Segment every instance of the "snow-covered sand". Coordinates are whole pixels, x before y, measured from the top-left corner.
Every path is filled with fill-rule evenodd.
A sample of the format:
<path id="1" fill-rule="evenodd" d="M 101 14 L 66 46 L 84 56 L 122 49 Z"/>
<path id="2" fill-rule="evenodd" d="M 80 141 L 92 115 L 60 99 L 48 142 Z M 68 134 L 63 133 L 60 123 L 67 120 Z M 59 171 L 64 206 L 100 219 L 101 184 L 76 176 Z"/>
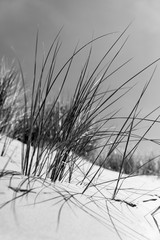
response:
<path id="1" fill-rule="evenodd" d="M 127 178 L 121 181 L 122 185 L 116 197 L 116 200 L 112 200 L 112 197 L 118 173 L 107 170 L 100 171 L 98 177 L 82 195 L 82 193 L 98 167 L 94 166 L 87 179 L 81 184 L 79 184 L 83 178 L 83 173 L 90 167 L 90 163 L 77 159 L 78 166 L 81 166 L 82 171 L 78 168 L 73 174 L 71 184 L 66 181 L 58 182 L 54 184 L 47 180 L 31 178 L 29 186 L 26 176 L 18 175 L 13 176 L 9 175 L 1 176 L 0 183 L 0 239 L 9 240 L 38 240 L 42 239 L 63 240 L 95 240 L 99 239 L 116 240 L 122 239 L 127 240 L 133 239 L 140 240 L 156 240 L 160 239 L 160 234 L 157 227 L 156 222 L 160 224 L 160 211 L 155 215 L 156 223 L 151 214 L 160 206 L 160 180 L 156 177 L 139 176 Z M 0 170 L 8 163 L 5 170 L 12 170 L 20 172 L 21 150 L 21 143 L 15 140 L 8 143 L 4 156 L 0 158 Z M 1 137 L 0 146 L 0 154 L 5 139 Z"/>

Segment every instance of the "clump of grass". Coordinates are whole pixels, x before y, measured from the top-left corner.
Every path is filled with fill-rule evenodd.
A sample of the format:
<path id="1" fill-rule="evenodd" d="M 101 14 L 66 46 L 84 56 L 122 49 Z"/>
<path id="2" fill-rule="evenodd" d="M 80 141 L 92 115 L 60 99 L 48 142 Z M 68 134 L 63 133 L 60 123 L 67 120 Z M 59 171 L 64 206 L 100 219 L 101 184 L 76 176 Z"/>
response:
<path id="1" fill-rule="evenodd" d="M 160 163 L 160 157 L 158 154 L 157 157 L 154 153 L 150 153 L 150 154 L 139 157 L 138 156 L 139 162 L 139 167 L 137 167 L 137 174 L 142 175 L 151 175 L 160 176 L 160 167 L 159 169 Z"/>
<path id="2" fill-rule="evenodd" d="M 6 65 L 4 58 L 2 58 L 0 65 L 0 132 L 2 135 L 5 134 L 10 134 L 14 128 L 16 122 L 21 116 L 22 111 L 22 107 L 23 107 L 21 103 L 22 97 L 22 90 L 23 90 L 21 85 L 20 74 L 16 68 L 14 62 L 9 69 Z"/>
<path id="3" fill-rule="evenodd" d="M 107 59 L 109 54 L 116 45 L 118 45 L 124 36 L 129 26 L 117 37 L 117 38 L 103 56 L 92 72 L 89 74 L 89 66 L 92 53 L 92 45 L 103 37 L 112 35 L 112 33 L 93 39 L 80 48 L 76 47 L 71 56 L 66 63 L 61 66 L 60 70 L 56 71 L 57 60 L 61 45 L 59 38 L 60 32 L 56 36 L 46 56 L 43 60 L 41 69 L 39 74 L 37 73 L 38 43 L 39 38 L 38 33 L 36 39 L 35 56 L 33 80 L 30 105 L 25 89 L 25 82 L 21 65 L 19 64 L 22 82 L 24 89 L 24 111 L 21 118 L 17 119 L 16 124 L 12 133 L 14 137 L 19 139 L 25 144 L 22 159 L 22 174 L 28 176 L 42 176 L 42 173 L 54 182 L 58 180 L 63 181 L 67 174 L 70 183 L 76 164 L 76 159 L 75 155 L 82 156 L 86 155 L 90 153 L 95 157 L 92 160 L 92 164 L 88 171 L 84 176 L 83 182 L 88 176 L 94 165 L 97 164 L 99 158 L 111 141 L 112 141 L 109 151 L 105 154 L 105 158 L 99 163 L 100 167 L 86 187 L 87 189 L 102 167 L 114 165 L 119 172 L 119 176 L 113 198 L 115 198 L 118 189 L 119 181 L 123 173 L 130 173 L 134 166 L 132 157 L 138 146 L 150 129 L 156 122 L 159 116 L 155 119 L 150 119 L 150 125 L 141 137 L 134 133 L 142 122 L 147 121 L 151 113 L 144 117 L 140 118 L 138 114 L 138 107 L 154 75 L 155 69 L 149 80 L 144 87 L 136 103 L 127 116 L 122 118 L 125 120 L 119 130 L 111 130 L 106 127 L 113 120 L 123 119 L 117 116 L 118 111 L 113 112 L 109 110 L 114 104 L 132 89 L 132 87 L 126 88 L 137 76 L 160 60 L 158 59 L 147 66 L 131 77 L 115 89 L 102 91 L 102 87 L 109 77 L 116 73 L 128 63 L 130 59 L 120 65 L 109 73 L 110 68 L 121 52 L 129 37 L 126 37 L 105 68 L 101 66 Z M 61 105 L 59 100 L 63 89 L 67 81 L 74 62 L 79 53 L 88 48 L 88 54 L 79 75 L 73 95 L 68 105 Z M 115 165 L 114 155 L 114 151 L 122 142 L 125 147 L 118 162 L 118 166 Z M 60 89 L 48 105 L 48 100 L 56 83 L 62 79 Z M 134 140 L 136 143 L 133 148 L 129 151 L 129 144 Z M 93 151 L 99 149 L 98 153 L 93 154 Z M 105 139 L 105 144 L 101 144 Z"/>
<path id="4" fill-rule="evenodd" d="M 146 155 L 142 156 L 135 154 L 128 156 L 127 157 L 123 165 L 123 169 L 122 169 L 124 174 L 133 174 L 133 173 L 137 175 L 154 175 L 159 176 L 160 174 L 160 167 L 159 169 L 160 163 L 160 158 L 155 156 L 151 153 L 150 155 Z M 100 156 L 97 161 L 96 164 L 103 167 L 103 168 L 119 172 L 123 159 L 123 153 L 119 151 L 113 151 L 108 158 L 108 162 L 104 160 L 105 156 Z"/>
<path id="5" fill-rule="evenodd" d="M 69 102 L 66 104 L 58 100 L 53 108 L 51 104 L 47 103 L 45 111 L 45 115 L 48 116 L 48 114 L 50 114 L 50 118 L 46 119 L 46 126 L 51 126 L 49 127 L 44 128 L 42 134 L 41 132 L 41 137 L 46 146 L 50 145 L 51 142 L 55 141 L 55 135 L 56 137 L 57 145 L 61 143 L 62 143 L 63 139 L 62 140 L 63 131 L 66 130 L 62 128 L 62 126 L 65 120 L 70 107 L 70 103 Z M 73 149 L 75 154 L 82 157 L 89 158 L 91 154 L 92 150 L 94 150 L 96 145 L 96 139 L 90 139 L 91 135 L 93 135 L 96 130 L 96 126 L 88 126 L 88 128 L 84 134 L 83 134 L 79 140 L 79 145 L 75 148 Z M 25 127 L 23 124 L 23 119 L 19 119 L 14 129 L 13 137 L 17 139 L 26 144 L 28 140 L 29 134 L 29 129 L 28 124 L 29 120 L 29 116 L 26 116 L 27 121 Z M 36 145 L 36 140 L 37 142 L 38 135 L 37 135 L 39 127 L 35 123 L 31 138 L 31 142 L 32 146 Z M 78 120 L 81 121 L 81 119 Z"/>
<path id="6" fill-rule="evenodd" d="M 109 156 L 107 162 L 106 160 L 105 162 L 103 157 L 99 157 L 97 164 L 101 166 L 101 164 L 103 168 L 108 169 L 119 172 L 122 164 L 123 159 L 123 155 L 124 154 L 113 151 Z M 127 157 L 124 164 L 123 165 L 123 173 L 128 174 L 129 174 L 136 171 L 136 162 L 134 160 L 133 156 Z"/>
<path id="7" fill-rule="evenodd" d="M 13 137 L 13 135 L 12 134 L 19 119 L 23 118 L 23 108 L 24 106 L 22 97 L 23 95 L 23 88 L 21 84 L 20 73 L 16 67 L 14 61 L 9 68 L 6 62 L 4 57 L 3 57 L 0 63 L 0 132 L 1 136 L 8 136 Z M 4 143 L 3 148 L 1 152 L 1 156 L 3 156 L 5 152 L 8 142 L 7 137 Z"/>
<path id="8" fill-rule="evenodd" d="M 95 73 L 92 74 L 89 79 L 85 81 L 89 61 L 91 54 L 91 49 L 87 59 L 81 72 L 69 109 L 59 117 L 59 112 L 55 116 L 58 100 L 68 76 L 74 57 L 85 47 L 97 39 L 93 40 L 78 50 L 75 50 L 71 57 L 62 67 L 56 76 L 52 79 L 56 61 L 57 54 L 59 50 L 59 42 L 55 40 L 52 45 L 43 64 L 37 88 L 35 88 L 36 82 L 36 65 L 38 41 L 38 34 L 37 36 L 35 58 L 34 75 L 31 100 L 31 106 L 30 111 L 24 111 L 29 113 L 29 117 L 25 115 L 23 123 L 24 127 L 22 125 L 21 129 L 27 129 L 27 134 L 26 131 L 22 131 L 24 135 L 23 138 L 26 143 L 26 151 L 22 163 L 22 171 L 24 175 L 36 174 L 40 174 L 47 159 L 41 161 L 42 152 L 46 149 L 49 149 L 51 154 L 52 151 L 56 151 L 56 155 L 46 172 L 46 175 L 50 174 L 52 181 L 61 180 L 63 177 L 64 170 L 68 162 L 69 155 L 73 152 L 77 152 L 81 155 L 84 150 L 84 146 L 89 145 L 93 139 L 95 132 L 87 131 L 92 127 L 92 121 L 97 113 L 97 111 L 92 111 L 93 104 L 96 103 L 97 94 L 96 94 L 99 84 L 95 84 L 96 82 Z M 66 73 L 62 85 L 57 96 L 51 105 L 50 110 L 46 109 L 47 105 L 47 98 L 50 92 L 58 78 L 65 69 Z M 46 86 L 42 88 L 42 82 L 46 65 L 52 49 L 55 44 L 55 47 L 48 73 L 46 77 Z M 51 134 L 52 138 L 46 144 L 47 132 L 55 128 L 56 130 L 55 135 Z M 30 149 L 32 144 L 32 140 L 36 134 L 34 146 L 35 148 L 30 160 Z M 38 149 L 38 153 L 35 165 L 33 171 L 33 158 L 35 154 L 35 149 Z M 48 121 L 51 117 L 55 117 L 53 121 Z M 27 109 L 27 105 L 26 103 L 25 109 Z M 72 173 L 70 171 L 70 179 Z M 27 128 L 26 127 L 26 121 L 27 123 Z"/>
<path id="9" fill-rule="evenodd" d="M 1 124 L 2 129 L 4 129 L 5 134 L 18 139 L 23 142 L 23 148 L 21 166 L 21 173 L 27 177 L 20 183 L 18 188 L 12 188 L 12 191 L 21 192 L 21 188 L 28 180 L 27 187 L 22 196 L 29 193 L 31 184 L 42 178 L 44 185 L 49 178 L 52 182 L 67 180 L 71 183 L 75 169 L 81 167 L 77 165 L 77 155 L 90 158 L 91 164 L 85 173 L 83 173 L 83 178 L 77 183 L 82 185 L 82 190 L 79 194 L 84 194 L 96 178 L 97 179 L 102 168 L 109 168 L 119 172 L 115 187 L 113 190 L 112 200 L 116 200 L 117 194 L 122 185 L 120 182 L 124 172 L 130 175 L 140 173 L 142 168 L 148 169 L 147 174 L 155 171 L 155 160 L 149 159 L 148 163 L 137 163 L 134 159 L 134 153 L 142 141 L 146 140 L 146 135 L 159 118 L 159 114 L 155 119 L 149 118 L 151 114 L 156 112 L 159 108 L 157 108 L 143 117 L 139 117 L 139 105 L 154 75 L 155 68 L 150 78 L 143 88 L 137 101 L 126 117 L 117 116 L 119 111 L 113 111 L 113 106 L 117 102 L 133 88 L 128 85 L 134 81 L 137 77 L 160 60 L 156 60 L 125 81 L 115 89 L 108 90 L 104 90 L 104 83 L 122 68 L 126 66 L 130 59 L 120 65 L 115 69 L 110 71 L 111 67 L 120 54 L 129 37 L 125 38 L 120 46 L 119 45 L 125 34 L 129 25 L 116 39 L 110 47 L 104 54 L 93 70 L 89 71 L 90 62 L 92 54 L 92 45 L 103 37 L 112 35 L 112 33 L 94 39 L 79 48 L 75 48 L 70 58 L 62 65 L 58 71 L 56 68 L 61 45 L 58 33 L 42 62 L 42 66 L 39 75 L 37 71 L 38 45 L 39 36 L 37 32 L 35 51 L 34 71 L 31 92 L 29 96 L 25 90 L 25 81 L 20 63 L 20 78 L 22 81 L 24 100 L 24 104 L 21 113 L 18 117 L 13 104 L 8 109 L 3 101 L 1 105 L 2 111 L 7 109 L 8 113 L 7 124 L 12 125 L 8 130 Z M 60 104 L 60 99 L 63 89 L 67 81 L 75 59 L 84 50 L 88 50 L 88 54 L 77 79 L 77 83 L 69 104 Z M 142 135 L 136 134 L 140 124 L 146 121 L 149 122 L 149 126 Z M 118 130 L 108 127 L 113 120 L 124 120 Z M 55 86 L 62 78 L 62 82 L 58 92 L 54 96 L 51 102 L 49 99 Z M 64 195 L 59 192 L 66 202 L 74 198 L 74 194 L 70 193 L 67 190 Z M 118 49 L 104 69 L 103 65 L 116 45 Z M 2 84 L 2 96 L 8 96 L 12 85 L 9 85 L 9 89 L 5 92 L 5 88 Z M 8 78 L 14 81 L 16 71 L 12 69 Z M 119 154 L 115 154 L 115 150 L 123 143 L 123 151 Z M 95 164 L 99 165 L 98 170 L 90 175 Z M 7 174 L 4 168 L 0 176 Z M 95 199 L 89 196 L 89 202 Z M 130 148 L 130 143 L 135 143 L 131 149 Z M 7 173 L 13 175 L 20 173 Z M 16 89 L 15 94 L 20 91 Z M 94 203 L 97 205 L 97 198 Z M 102 197 L 106 199 L 102 192 Z M 97 188 L 97 184 L 93 185 Z M 105 150 L 109 147 L 108 151 Z"/>

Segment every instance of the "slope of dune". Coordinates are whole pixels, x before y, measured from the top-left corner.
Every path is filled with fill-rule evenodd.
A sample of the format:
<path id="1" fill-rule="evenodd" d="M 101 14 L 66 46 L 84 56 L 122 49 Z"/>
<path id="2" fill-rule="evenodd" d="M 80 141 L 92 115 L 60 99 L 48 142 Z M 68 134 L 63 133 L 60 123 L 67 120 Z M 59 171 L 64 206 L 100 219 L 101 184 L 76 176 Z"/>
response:
<path id="1" fill-rule="evenodd" d="M 67 183 L 67 178 L 62 182 L 51 183 L 49 179 L 31 177 L 29 180 L 20 174 L 21 169 L 20 166 L 22 145 L 19 141 L 8 139 L 3 156 L 0 157 L 0 170 L 4 169 L 9 172 L 0 177 L 0 239 L 9 240 L 13 239 L 20 240 L 37 240 L 41 239 L 64 240 L 69 240 L 76 239 L 81 240 L 112 239 L 117 240 L 121 239 L 128 240 L 132 239 L 143 240 L 156 240 L 160 239 L 160 235 L 157 225 L 160 224 L 160 213 L 156 213 L 153 218 L 152 214 L 160 205 L 160 179 L 155 177 L 139 176 L 122 179 L 120 183 L 121 187 L 114 200 L 112 198 L 118 173 L 102 169 L 89 187 L 84 191 L 87 185 L 98 167 L 94 166 L 86 179 L 82 182 L 83 177 L 91 165 L 84 160 L 77 158 L 77 167 L 73 174 L 71 183 Z M 0 152 L 1 154 L 6 138 L 1 137 L 0 146 Z M 12 170 L 12 174 L 8 173 Z"/>

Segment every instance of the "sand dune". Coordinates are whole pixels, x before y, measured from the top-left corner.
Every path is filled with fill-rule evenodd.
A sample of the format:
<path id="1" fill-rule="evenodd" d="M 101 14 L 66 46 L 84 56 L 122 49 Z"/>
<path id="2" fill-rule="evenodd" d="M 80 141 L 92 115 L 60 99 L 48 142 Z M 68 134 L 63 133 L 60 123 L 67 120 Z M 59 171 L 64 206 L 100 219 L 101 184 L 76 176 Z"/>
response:
<path id="1" fill-rule="evenodd" d="M 82 194 L 86 186 L 98 167 L 94 166 L 88 178 L 80 185 L 83 175 L 91 165 L 80 157 L 77 161 L 77 168 L 73 175 L 72 182 L 68 184 L 67 179 L 62 182 L 51 183 L 49 179 L 30 178 L 29 183 L 26 177 L 20 175 L 5 175 L 0 178 L 0 239 L 9 240 L 29 240 L 49 239 L 56 240 L 69 240 L 76 239 L 81 240 L 98 239 L 117 240 L 121 239 L 128 240 L 132 239 L 141 240 L 147 239 L 150 240 L 156 240 L 160 239 L 160 234 L 151 213 L 160 205 L 160 179 L 155 177 L 141 176 L 133 177 L 125 179 L 125 181 L 121 180 L 122 185 L 116 197 L 116 200 L 112 200 L 113 193 L 118 173 L 107 170 L 101 170 L 99 175 L 90 187 Z M 20 173 L 21 151 L 21 142 L 8 139 L 8 143 L 4 155 L 0 157 L 0 169 L 6 168 L 6 170 L 15 171 Z M 5 138 L 2 137 L 0 143 L 0 154 L 3 149 Z M 156 222 L 160 224 L 160 212 L 155 215 Z"/>

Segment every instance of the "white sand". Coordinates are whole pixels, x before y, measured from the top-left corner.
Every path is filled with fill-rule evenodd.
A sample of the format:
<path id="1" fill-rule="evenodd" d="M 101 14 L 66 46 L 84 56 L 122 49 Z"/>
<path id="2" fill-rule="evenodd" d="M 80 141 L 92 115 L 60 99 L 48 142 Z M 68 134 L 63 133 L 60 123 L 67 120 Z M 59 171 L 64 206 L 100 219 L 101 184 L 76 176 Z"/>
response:
<path id="1" fill-rule="evenodd" d="M 74 173 L 72 182 L 70 184 L 65 181 L 54 184 L 47 180 L 45 183 L 41 180 L 32 179 L 30 186 L 27 185 L 28 181 L 22 182 L 26 179 L 23 175 L 15 176 L 11 179 L 11 175 L 3 176 L 0 180 L 0 239 L 9 240 L 38 240 L 42 239 L 63 240 L 95 240 L 99 239 L 116 240 L 122 239 L 127 240 L 133 239 L 140 240 L 148 239 L 149 240 L 156 240 L 160 239 L 160 234 L 151 213 L 160 205 L 160 180 L 155 177 L 139 176 L 126 179 L 122 183 L 121 189 L 115 198 L 120 201 L 111 200 L 113 193 L 116 181 L 111 181 L 117 179 L 118 173 L 107 170 L 103 170 L 98 177 L 82 196 L 81 194 L 98 167 L 94 166 L 91 173 L 81 186 L 78 182 L 83 179 L 83 174 L 78 168 Z M 3 169 L 4 165 L 9 161 L 6 170 L 20 171 L 21 151 L 21 143 L 17 141 L 12 141 L 7 147 L 5 155 L 0 158 L 0 169 Z M 77 159 L 78 164 L 86 172 L 90 165 L 90 163 Z M 160 225 L 160 210 L 155 216 L 156 220 Z M 16 193 L 15 191 L 20 184 L 22 184 L 21 188 L 23 191 Z M 0 154 L 4 141 L 3 137 L 0 142 Z M 31 190 L 28 194 L 24 191 L 27 189 Z M 132 207 L 130 203 L 136 204 Z M 15 197 L 16 201 L 11 201 Z"/>

